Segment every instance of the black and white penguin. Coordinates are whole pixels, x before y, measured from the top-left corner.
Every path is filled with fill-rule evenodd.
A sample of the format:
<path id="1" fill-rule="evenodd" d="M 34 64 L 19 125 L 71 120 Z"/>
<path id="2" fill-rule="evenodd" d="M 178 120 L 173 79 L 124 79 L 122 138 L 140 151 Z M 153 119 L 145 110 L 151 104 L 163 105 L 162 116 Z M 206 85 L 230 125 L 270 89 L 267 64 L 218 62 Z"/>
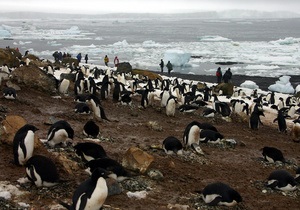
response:
<path id="1" fill-rule="evenodd" d="M 176 108 L 177 98 L 171 95 L 167 101 L 166 108 L 166 115 L 169 116 L 175 116 Z"/>
<path id="2" fill-rule="evenodd" d="M 266 102 L 267 100 L 268 104 L 275 104 L 275 93 L 273 92 L 269 93 L 268 93 L 266 97 Z"/>
<path id="3" fill-rule="evenodd" d="M 208 130 L 204 129 L 200 131 L 200 136 L 199 141 L 205 143 L 220 143 L 221 140 L 225 138 L 224 137 L 221 133 L 211 130 Z"/>
<path id="4" fill-rule="evenodd" d="M 77 103 L 75 106 L 75 113 L 84 114 L 90 114 L 91 111 L 89 107 L 86 103 Z"/>
<path id="5" fill-rule="evenodd" d="M 260 124 L 263 125 L 263 124 L 260 119 L 260 116 L 265 116 L 262 110 L 258 109 L 254 109 L 250 116 L 249 121 L 249 127 L 254 130 L 257 130 L 258 129 Z"/>
<path id="6" fill-rule="evenodd" d="M 109 121 L 109 120 L 106 116 L 105 111 L 104 113 L 104 109 L 101 104 L 100 100 L 96 95 L 90 94 L 88 98 L 87 97 L 87 102 L 91 104 L 92 109 L 95 120 L 96 119 L 101 121 L 103 119 Z"/>
<path id="7" fill-rule="evenodd" d="M 87 170 L 90 174 L 91 173 L 97 168 L 102 168 L 111 172 L 113 172 L 108 176 L 118 181 L 122 181 L 126 179 L 130 176 L 129 172 L 118 162 L 116 160 L 106 157 L 108 158 L 103 158 L 91 160 L 90 161 L 86 163 Z"/>
<path id="8" fill-rule="evenodd" d="M 131 95 L 133 94 L 126 92 L 125 92 L 121 94 L 121 104 L 124 105 L 131 105 L 132 104 L 132 100 Z"/>
<path id="9" fill-rule="evenodd" d="M 300 183 L 300 167 L 298 167 L 296 171 L 295 181 L 299 183 Z"/>
<path id="10" fill-rule="evenodd" d="M 295 191 L 293 190 L 297 189 L 296 182 L 294 178 L 288 171 L 284 170 L 277 170 L 275 171 L 274 171 L 269 175 L 267 183 L 267 186 L 273 189 L 275 189 L 283 191 Z"/>
<path id="11" fill-rule="evenodd" d="M 199 109 L 199 107 L 194 105 L 186 104 L 182 104 L 184 105 L 180 105 L 178 108 L 180 112 L 185 112 L 190 113 L 195 111 Z"/>
<path id="12" fill-rule="evenodd" d="M 92 120 L 88 120 L 90 121 L 87 121 L 83 128 L 83 134 L 87 136 L 88 137 L 97 138 L 100 133 L 100 129 L 98 125 Z"/>
<path id="13" fill-rule="evenodd" d="M 34 183 L 37 187 L 51 187 L 59 183 L 60 181 L 59 175 L 56 167 L 54 163 L 50 158 L 40 155 L 35 155 L 28 159 L 28 160 L 25 165 L 26 169 L 26 174 L 29 180 Z"/>
<path id="14" fill-rule="evenodd" d="M 83 94 L 84 92 L 84 79 L 80 78 L 79 78 L 75 81 L 74 86 L 74 91 L 75 95 Z"/>
<path id="15" fill-rule="evenodd" d="M 110 94 L 110 84 L 109 80 L 108 82 L 104 82 L 103 80 L 102 85 L 100 91 L 100 95 L 102 100 L 104 100 L 108 99 L 108 97 Z"/>
<path id="16" fill-rule="evenodd" d="M 62 94 L 67 95 L 68 93 L 68 89 L 70 84 L 70 80 L 66 79 L 64 79 L 60 82 L 59 87 L 59 92 Z"/>
<path id="17" fill-rule="evenodd" d="M 279 101 L 277 105 L 278 109 L 279 110 L 285 107 L 284 103 L 284 99 L 281 97 L 279 97 Z"/>
<path id="18" fill-rule="evenodd" d="M 277 161 L 279 161 L 284 163 L 285 161 L 285 160 L 281 151 L 278 149 L 274 147 L 267 147 L 267 146 L 262 148 L 262 154 L 265 160 L 271 163 L 273 163 Z"/>
<path id="19" fill-rule="evenodd" d="M 12 100 L 16 99 L 17 96 L 16 91 L 14 88 L 10 87 L 5 87 L 3 90 L 3 94 L 4 98 L 8 99 L 12 99 Z"/>
<path id="20" fill-rule="evenodd" d="M 200 126 L 201 126 L 199 122 L 195 121 L 194 121 L 190 123 L 189 123 L 185 129 L 183 136 L 183 142 L 185 146 L 189 146 L 189 147 L 194 143 L 199 144 L 200 132 Z"/>
<path id="21" fill-rule="evenodd" d="M 291 132 L 293 140 L 293 141 L 298 142 L 300 141 L 300 117 L 299 117 L 292 122 L 295 124 L 293 124 Z"/>
<path id="22" fill-rule="evenodd" d="M 75 152 L 84 162 L 88 162 L 92 160 L 102 158 L 106 158 L 107 156 L 107 155 L 103 147 L 99 144 L 91 142 L 86 142 L 82 143 L 77 143 L 74 147 Z"/>
<path id="23" fill-rule="evenodd" d="M 165 107 L 167 103 L 167 101 L 171 95 L 170 91 L 168 91 L 170 90 L 165 88 L 161 93 L 160 95 L 161 101 L 161 107 Z"/>
<path id="24" fill-rule="evenodd" d="M 284 114 L 284 112 L 282 109 L 278 110 L 278 112 L 277 116 L 273 121 L 274 124 L 277 120 L 278 125 L 278 129 L 281 133 L 282 132 L 286 133 L 287 131 L 287 126 Z"/>
<path id="25" fill-rule="evenodd" d="M 47 136 L 47 141 L 49 146 L 53 147 L 58 144 L 62 143 L 65 144 L 68 138 L 69 139 L 73 139 L 74 135 L 74 131 L 68 122 L 64 120 L 61 120 L 56 122 L 49 128 Z"/>
<path id="26" fill-rule="evenodd" d="M 183 148 L 182 144 L 177 138 L 173 136 L 170 136 L 166 138 L 163 142 L 162 147 L 166 154 L 175 154 L 182 155 L 183 153 Z"/>
<path id="27" fill-rule="evenodd" d="M 96 94 L 97 88 L 96 84 L 93 78 L 91 77 L 89 77 L 87 81 L 87 89 L 90 94 Z"/>
<path id="28" fill-rule="evenodd" d="M 216 111 L 215 109 L 211 108 L 205 108 L 202 113 L 202 116 L 205 117 L 209 118 L 213 118 L 217 112 Z"/>
<path id="29" fill-rule="evenodd" d="M 223 117 L 227 117 L 230 116 L 231 112 L 230 106 L 225 102 L 218 101 L 214 101 L 216 102 L 214 103 L 216 112 L 221 114 Z"/>
<path id="30" fill-rule="evenodd" d="M 214 183 L 209 184 L 203 189 L 202 194 L 202 198 L 206 204 L 210 205 L 211 206 L 222 205 L 230 207 L 234 206 L 241 202 L 242 202 L 242 198 L 240 194 L 235 190 L 226 184 L 225 184 L 221 182 L 216 182 Z"/>
<path id="31" fill-rule="evenodd" d="M 74 192 L 72 199 L 72 204 L 70 205 L 63 202 L 60 202 L 61 206 L 62 205 L 69 210 L 77 210 L 90 209 L 94 209 L 96 210 L 101 209 L 108 195 L 108 189 L 107 184 L 105 178 L 108 178 L 109 172 L 104 169 L 98 168 L 92 173 L 91 178 L 89 178 L 81 183 L 78 187 Z"/>
<path id="32" fill-rule="evenodd" d="M 199 123 L 200 128 L 204 130 L 211 130 L 217 132 L 219 132 L 216 127 L 210 124 L 211 123 L 207 123 L 203 122 L 205 123 Z"/>
<path id="33" fill-rule="evenodd" d="M 29 124 L 26 124 L 17 131 L 14 137 L 13 142 L 13 147 L 14 161 L 16 165 L 24 165 L 29 158 L 32 157 L 34 149 L 34 144 L 35 132 L 39 129 L 34 126 Z"/>
<path id="34" fill-rule="evenodd" d="M 89 97 L 89 94 L 78 94 L 80 95 L 76 95 L 74 99 L 75 102 L 80 102 L 85 103 L 86 102 L 88 97 Z"/>

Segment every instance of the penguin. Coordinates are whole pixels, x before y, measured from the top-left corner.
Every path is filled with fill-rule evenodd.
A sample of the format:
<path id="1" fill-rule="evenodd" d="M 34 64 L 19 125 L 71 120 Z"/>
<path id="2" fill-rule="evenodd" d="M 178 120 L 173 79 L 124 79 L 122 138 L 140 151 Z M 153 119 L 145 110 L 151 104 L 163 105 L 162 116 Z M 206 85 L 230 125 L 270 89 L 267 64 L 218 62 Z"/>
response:
<path id="1" fill-rule="evenodd" d="M 205 143 L 220 143 L 221 140 L 224 139 L 224 136 L 218 132 L 211 130 L 206 130 L 204 129 L 200 131 L 200 136 L 199 141 Z"/>
<path id="2" fill-rule="evenodd" d="M 175 116 L 176 108 L 177 98 L 173 96 L 170 96 L 168 100 L 167 99 L 166 108 L 166 115 L 169 116 L 173 116 L 173 117 Z"/>
<path id="3" fill-rule="evenodd" d="M 74 131 L 73 129 L 68 122 L 64 120 L 61 120 L 56 122 L 49 128 L 47 136 L 47 141 L 49 146 L 53 147 L 58 144 L 62 143 L 65 144 L 67 139 L 73 139 L 74 135 Z"/>
<path id="4" fill-rule="evenodd" d="M 75 152 L 77 156 L 81 157 L 82 161 L 87 162 L 91 161 L 91 160 L 103 158 L 107 158 L 107 156 L 106 152 L 103 147 L 99 144 L 91 142 L 85 142 L 83 143 L 77 143 L 74 147 Z"/>
<path id="5" fill-rule="evenodd" d="M 279 110 L 285 107 L 284 103 L 284 99 L 281 97 L 279 97 L 279 101 L 277 105 L 278 109 Z"/>
<path id="6" fill-rule="evenodd" d="M 235 190 L 228 185 L 224 183 L 220 182 L 215 182 L 210 184 L 209 184 L 203 189 L 202 194 L 201 196 L 205 203 L 211 206 L 223 205 L 224 206 L 231 207 L 236 205 L 241 202 L 242 202 L 242 198 L 240 194 Z"/>
<path id="7" fill-rule="evenodd" d="M 13 100 L 17 98 L 16 90 L 14 88 L 10 87 L 7 87 L 3 89 L 3 94 L 4 98 Z"/>
<path id="8" fill-rule="evenodd" d="M 255 110 L 251 113 L 249 120 L 249 127 L 254 130 L 257 130 L 258 129 L 260 124 L 263 125 L 263 124 L 260 119 L 260 116 L 265 116 L 262 110 L 257 109 L 253 109 Z"/>
<path id="9" fill-rule="evenodd" d="M 300 141 L 300 117 L 296 118 L 298 119 L 293 120 L 292 130 L 291 130 L 293 141 L 298 142 Z"/>
<path id="10" fill-rule="evenodd" d="M 208 103 L 202 100 L 196 100 L 192 102 L 191 101 L 191 105 L 194 105 L 200 107 L 204 107 L 208 105 Z"/>
<path id="11" fill-rule="evenodd" d="M 75 106 L 75 113 L 84 114 L 90 114 L 91 111 L 89 107 L 86 103 L 77 103 Z"/>
<path id="12" fill-rule="evenodd" d="M 99 126 L 94 122 L 96 121 L 90 120 L 86 122 L 83 128 L 83 134 L 88 137 L 90 137 L 90 136 L 94 138 L 97 138 L 100 133 L 100 131 Z"/>
<path id="13" fill-rule="evenodd" d="M 278 109 L 277 119 L 276 117 L 273 121 L 274 124 L 277 120 L 278 124 L 278 128 L 279 132 L 282 132 L 287 133 L 287 127 L 285 117 L 283 112 L 284 112 L 281 108 L 279 111 Z"/>
<path id="14" fill-rule="evenodd" d="M 267 161 L 271 163 L 275 163 L 273 162 L 279 161 L 284 163 L 285 161 L 285 160 L 282 153 L 279 149 L 272 147 L 268 147 L 266 146 L 262 148 L 262 154 L 266 162 Z"/>
<path id="15" fill-rule="evenodd" d="M 91 77 L 89 77 L 87 81 L 87 85 L 88 91 L 90 94 L 96 94 L 97 89 L 96 84 L 93 78 Z"/>
<path id="16" fill-rule="evenodd" d="M 227 117 L 230 116 L 231 112 L 231 110 L 229 106 L 226 102 L 215 101 L 215 108 L 216 112 L 221 114 L 223 117 Z"/>
<path id="17" fill-rule="evenodd" d="M 108 171 L 113 172 L 108 176 L 120 182 L 128 178 L 130 175 L 127 171 L 120 163 L 113 159 L 106 157 L 107 158 L 103 158 L 91 160 L 90 161 L 86 163 L 87 171 L 87 172 L 91 173 L 97 168 L 102 168 Z"/>
<path id="18" fill-rule="evenodd" d="M 34 149 L 34 144 L 35 132 L 39 129 L 34 126 L 29 124 L 26 124 L 18 130 L 15 135 L 13 141 L 13 145 L 14 163 L 17 165 L 24 165 L 29 158 L 32 157 Z"/>
<path id="19" fill-rule="evenodd" d="M 218 132 L 217 128 L 209 123 L 199 123 L 200 128 L 204 130 L 211 130 L 217 132 Z"/>
<path id="20" fill-rule="evenodd" d="M 61 181 L 56 167 L 54 163 L 50 158 L 40 155 L 35 155 L 28 159 L 28 160 L 25 165 L 27 178 L 32 182 L 38 187 L 51 187 L 57 184 Z"/>
<path id="21" fill-rule="evenodd" d="M 80 184 L 76 190 L 74 191 L 72 199 L 72 204 L 70 205 L 66 203 L 62 202 L 60 202 L 60 204 L 69 210 L 74 210 L 81 209 L 79 210 L 88 209 L 94 209 L 96 210 L 101 209 L 108 195 L 108 189 L 107 184 L 105 178 L 108 178 L 109 172 L 104 169 L 98 168 L 93 171 L 93 172 L 90 178 L 89 178 Z"/>
<path id="22" fill-rule="evenodd" d="M 183 148 L 182 144 L 177 138 L 173 136 L 170 136 L 166 138 L 163 142 L 163 143 L 162 147 L 166 154 L 173 154 L 182 155 L 183 153 Z"/>
<path id="23" fill-rule="evenodd" d="M 125 92 L 126 93 L 122 93 L 121 96 L 121 104 L 124 105 L 131 105 L 132 103 L 131 93 Z"/>
<path id="24" fill-rule="evenodd" d="M 94 117 L 96 119 L 100 121 L 103 119 L 104 120 L 110 121 L 106 116 L 105 111 L 104 113 L 104 109 L 101 104 L 100 100 L 96 95 L 90 94 L 87 99 L 87 102 L 91 105 Z"/>
<path id="25" fill-rule="evenodd" d="M 275 102 L 275 93 L 273 92 L 269 93 L 268 93 L 266 97 L 266 102 L 267 100 L 268 104 L 274 104 Z"/>
<path id="26" fill-rule="evenodd" d="M 201 126 L 199 122 L 195 121 L 194 121 L 190 123 L 186 126 L 183 136 L 183 141 L 184 145 L 189 147 L 194 143 L 198 144 L 199 143 L 200 133 L 200 126 Z"/>
<path id="27" fill-rule="evenodd" d="M 102 85 L 100 91 L 100 95 L 102 100 L 104 100 L 108 99 L 108 97 L 110 94 L 110 83 L 109 81 L 105 82 L 103 80 Z"/>
<path id="28" fill-rule="evenodd" d="M 300 183 L 300 167 L 298 167 L 296 171 L 295 181 L 299 183 Z"/>
<path id="29" fill-rule="evenodd" d="M 161 99 L 161 107 L 166 107 L 167 101 L 171 95 L 169 91 L 169 89 L 165 88 L 160 95 Z"/>
<path id="30" fill-rule="evenodd" d="M 84 79 L 82 78 L 78 78 L 75 82 L 74 87 L 74 91 L 75 95 L 83 94 L 84 92 Z"/>
<path id="31" fill-rule="evenodd" d="M 293 191 L 297 189 L 296 182 L 294 178 L 290 173 L 285 170 L 276 170 L 271 173 L 268 178 L 267 185 L 268 187 L 286 192 L 289 191 Z"/>
<path id="32" fill-rule="evenodd" d="M 185 112 L 190 113 L 195 111 L 199 109 L 199 107 L 194 105 L 184 104 L 182 106 L 181 104 L 178 108 L 180 112 Z"/>
<path id="33" fill-rule="evenodd" d="M 59 85 L 59 92 L 62 94 L 67 95 L 68 93 L 68 89 L 70 84 L 70 80 L 66 79 L 63 79 Z"/>
<path id="34" fill-rule="evenodd" d="M 89 95 L 87 94 L 78 94 L 80 95 L 76 95 L 74 99 L 75 102 L 80 102 L 85 103 L 86 102 Z"/>
<path id="35" fill-rule="evenodd" d="M 209 118 L 213 118 L 217 112 L 215 112 L 217 111 L 211 108 L 205 108 L 202 113 L 202 116 L 205 117 Z"/>

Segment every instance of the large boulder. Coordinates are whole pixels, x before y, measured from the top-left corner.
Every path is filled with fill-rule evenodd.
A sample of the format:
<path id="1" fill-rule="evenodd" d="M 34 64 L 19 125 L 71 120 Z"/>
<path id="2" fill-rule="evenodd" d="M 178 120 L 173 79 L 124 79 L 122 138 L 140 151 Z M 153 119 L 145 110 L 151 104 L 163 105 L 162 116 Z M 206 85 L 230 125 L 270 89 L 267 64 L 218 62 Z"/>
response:
<path id="1" fill-rule="evenodd" d="M 22 66 L 16 69 L 12 72 L 12 81 L 19 84 L 20 86 L 23 85 L 27 87 L 33 88 L 44 92 L 50 93 L 56 92 L 57 82 L 57 81 L 53 75 L 49 75 L 47 74 L 38 67 L 34 65 L 31 65 L 27 66 Z"/>
<path id="2" fill-rule="evenodd" d="M 119 73 L 131 73 L 132 71 L 132 67 L 130 63 L 128 62 L 121 62 L 123 63 L 119 63 L 116 71 Z"/>
<path id="3" fill-rule="evenodd" d="M 145 173 L 149 167 L 152 162 L 154 161 L 154 157 L 151 155 L 136 147 L 132 147 L 128 149 L 124 156 L 122 161 L 122 165 L 126 168 L 130 170 L 137 171 L 141 173 Z"/>
<path id="4" fill-rule="evenodd" d="M 231 96 L 233 94 L 233 90 L 234 86 L 232 83 L 222 83 L 218 84 L 215 88 L 214 86 L 213 92 L 218 93 L 219 93 L 220 89 L 221 90 L 223 95 L 227 95 Z"/>
<path id="5" fill-rule="evenodd" d="M 11 48 L 5 48 L 7 49 L 0 48 L 0 66 L 4 65 L 2 64 L 6 64 L 10 67 L 15 67 L 20 65 L 20 61 L 22 57 L 21 53 L 15 49 Z"/>

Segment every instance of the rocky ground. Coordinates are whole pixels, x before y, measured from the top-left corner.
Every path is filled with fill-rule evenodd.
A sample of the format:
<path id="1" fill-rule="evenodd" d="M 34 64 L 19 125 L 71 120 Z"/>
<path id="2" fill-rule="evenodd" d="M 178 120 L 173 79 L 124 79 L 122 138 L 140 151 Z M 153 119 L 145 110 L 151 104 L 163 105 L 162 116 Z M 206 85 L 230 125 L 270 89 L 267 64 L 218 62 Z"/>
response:
<path id="1" fill-rule="evenodd" d="M 181 113 L 177 111 L 175 117 L 166 117 L 164 109 L 161 109 L 158 102 L 154 107 L 139 108 L 141 96 L 135 96 L 132 107 L 123 106 L 113 102 L 111 98 L 102 102 L 107 116 L 112 121 L 108 122 L 98 122 L 101 132 L 101 136 L 98 142 L 106 150 L 109 157 L 120 161 L 129 147 L 136 146 L 155 157 L 149 169 L 161 171 L 163 178 L 156 180 L 149 177 L 147 173 L 140 174 L 121 183 L 123 191 L 117 195 L 109 196 L 105 202 L 105 209 L 185 209 L 188 205 L 188 209 L 229 209 L 222 207 L 207 207 L 196 192 L 203 189 L 207 184 L 217 181 L 227 183 L 241 194 L 243 202 L 231 209 L 300 209 L 300 189 L 290 193 L 277 192 L 265 187 L 264 183 L 269 174 L 276 169 L 285 169 L 295 176 L 295 170 L 300 161 L 300 144 L 293 141 L 289 131 L 287 134 L 279 133 L 275 124 L 262 118 L 264 125 L 257 130 L 250 130 L 247 122 L 235 116 L 230 123 L 218 117 L 210 119 L 201 117 L 202 108 L 193 113 Z M 34 154 L 42 154 L 54 159 L 61 177 L 68 182 L 49 188 L 38 188 L 31 184 L 17 182 L 20 178 L 25 177 L 25 169 L 13 164 L 12 145 L 0 143 L 0 182 L 7 181 L 6 185 L 14 185 L 25 194 L 19 195 L 13 195 L 10 200 L 0 199 L 0 209 L 64 209 L 56 205 L 61 201 L 70 202 L 73 192 L 79 184 L 88 177 L 79 159 L 75 157 L 74 152 L 71 146 L 63 149 L 47 150 L 43 145 L 34 150 Z M 36 134 L 40 139 L 45 139 L 49 128 L 48 124 L 50 117 L 67 120 L 75 131 L 74 144 L 84 141 L 82 130 L 84 123 L 92 117 L 74 113 L 73 95 L 57 98 L 30 88 L 21 87 L 17 100 L 6 100 L 1 97 L 1 116 L 3 120 L 6 115 L 20 115 L 29 123 L 39 128 Z M 200 144 L 206 155 L 198 155 L 187 149 L 182 156 L 168 155 L 153 145 L 160 145 L 167 136 L 174 136 L 181 140 L 186 126 L 193 120 L 212 123 L 227 139 L 234 139 L 238 144 L 234 146 L 226 144 L 216 145 Z M 287 164 L 268 164 L 263 161 L 260 149 L 265 146 L 272 146 L 280 149 L 287 160 Z M 141 199 L 129 198 L 126 193 L 130 191 L 143 191 L 147 192 L 146 198 Z M 63 156 L 70 166 L 68 171 L 63 165 Z M 19 201 L 30 205 L 28 207 L 20 207 Z M 154 121 L 157 126 L 152 126 Z"/>

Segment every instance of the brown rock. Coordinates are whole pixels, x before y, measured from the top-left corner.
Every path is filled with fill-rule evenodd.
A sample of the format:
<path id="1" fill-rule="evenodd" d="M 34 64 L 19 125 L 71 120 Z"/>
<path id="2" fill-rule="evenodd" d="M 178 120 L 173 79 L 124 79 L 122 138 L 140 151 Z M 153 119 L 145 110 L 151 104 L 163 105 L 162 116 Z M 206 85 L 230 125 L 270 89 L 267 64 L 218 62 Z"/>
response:
<path id="1" fill-rule="evenodd" d="M 141 173 L 142 173 L 146 172 L 151 163 L 154 161 L 154 157 L 151 155 L 147 153 L 136 147 L 132 147 L 128 149 L 123 158 L 122 163 L 122 164 L 124 167 L 134 171 L 138 171 Z"/>
<path id="2" fill-rule="evenodd" d="M 6 144 L 12 145 L 15 134 L 20 128 L 26 124 L 27 124 L 27 121 L 23 118 L 20 116 L 12 115 L 8 115 L 10 116 L 6 116 L 5 121 L 4 119 L 1 123 L 1 134 L 4 134 L 2 135 L 1 136 L 1 142 L 5 143 Z"/>
<path id="3" fill-rule="evenodd" d="M 33 88 L 44 92 L 48 92 L 51 93 L 56 92 L 56 80 L 53 76 L 49 75 L 48 75 L 38 67 L 34 65 L 29 65 L 31 66 L 23 66 L 14 70 L 12 73 L 12 81 L 17 83 L 21 85 L 25 85 L 27 87 Z"/>
<path id="4" fill-rule="evenodd" d="M 230 95 L 230 97 L 233 93 L 233 89 L 234 85 L 231 83 L 221 83 L 219 84 L 215 87 L 213 91 L 218 93 L 221 89 L 223 93 L 223 95 Z"/>

